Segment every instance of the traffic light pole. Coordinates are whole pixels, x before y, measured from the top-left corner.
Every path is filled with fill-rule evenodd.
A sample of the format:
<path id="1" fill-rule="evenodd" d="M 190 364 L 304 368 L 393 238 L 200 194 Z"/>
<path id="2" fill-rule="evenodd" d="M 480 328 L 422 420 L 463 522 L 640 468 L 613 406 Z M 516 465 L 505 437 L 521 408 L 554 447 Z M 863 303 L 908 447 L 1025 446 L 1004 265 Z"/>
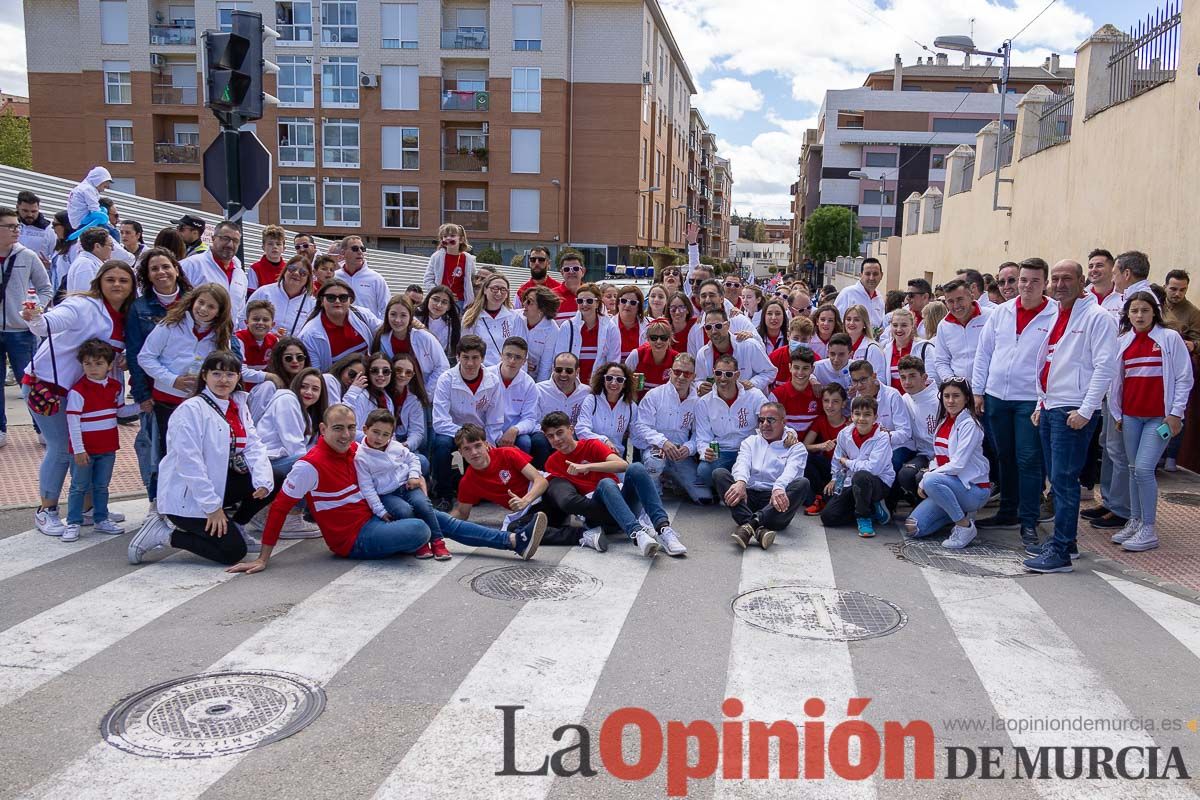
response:
<path id="1" fill-rule="evenodd" d="M 231 115 L 226 119 L 221 119 L 221 136 L 225 154 L 227 202 L 225 208 L 225 217 L 236 224 L 240 234 L 242 230 L 242 218 L 244 210 L 242 205 L 239 148 L 239 133 L 236 116 Z M 239 240 L 238 259 L 244 263 L 244 250 Z"/>

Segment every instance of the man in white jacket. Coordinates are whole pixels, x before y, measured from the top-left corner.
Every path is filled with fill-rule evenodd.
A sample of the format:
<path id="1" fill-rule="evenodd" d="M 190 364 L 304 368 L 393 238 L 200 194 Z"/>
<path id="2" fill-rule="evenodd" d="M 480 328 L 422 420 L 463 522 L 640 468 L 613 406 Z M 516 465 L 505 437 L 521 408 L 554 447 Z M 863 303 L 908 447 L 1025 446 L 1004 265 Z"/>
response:
<path id="1" fill-rule="evenodd" d="M 466 335 L 461 338 L 457 348 L 458 366 L 442 373 L 434 393 L 431 465 L 435 481 L 434 492 L 439 510 L 448 511 L 458 483 L 458 473 L 451 469 L 451 455 L 455 448 L 453 437 L 464 424 L 474 423 L 485 429 L 490 442 L 495 442 L 501 437 L 504 411 L 500 377 L 482 368 L 487 346 L 478 336 Z"/>
<path id="2" fill-rule="evenodd" d="M 871 327 L 881 333 L 884 319 L 884 295 L 876 291 L 883 278 L 882 266 L 878 259 L 871 257 L 864 260 L 861 268 L 860 281 L 842 289 L 838 294 L 834 304 L 843 318 L 846 310 L 857 304 L 863 305 L 868 311 Z"/>
<path id="3" fill-rule="evenodd" d="M 667 384 L 651 389 L 641 400 L 633 425 L 633 439 L 635 446 L 641 450 L 641 461 L 661 491 L 661 478 L 667 474 L 686 492 L 694 503 L 709 505 L 712 501 L 711 491 L 699 480 L 697 472 L 695 429 L 696 410 L 699 399 L 694 390 L 695 359 L 687 353 L 681 353 L 674 359 Z"/>
<path id="4" fill-rule="evenodd" d="M 1116 326 L 1110 314 L 1098 305 L 1093 294 L 1084 292 L 1082 267 L 1077 261 L 1063 260 L 1051 269 L 1051 291 L 1060 306 L 1057 319 L 1038 355 L 1038 407 L 1032 418 L 1039 430 L 1055 505 L 1054 536 L 1042 545 L 1040 554 L 1024 561 L 1026 568 L 1038 572 L 1072 572 L 1071 555 L 1075 551 L 1080 497 L 1079 475 L 1087 455 L 1088 443 L 1098 422 L 1101 403 L 1112 382 L 1118 367 Z"/>
<path id="5" fill-rule="evenodd" d="M 232 316 L 236 327 L 244 321 L 248 286 L 246 273 L 236 255 L 241 241 L 241 231 L 237 224 L 226 220 L 216 224 L 211 245 L 206 251 L 196 253 L 185 258 L 180 265 L 192 286 L 212 282 L 227 288 L 230 295 Z"/>
<path id="6" fill-rule="evenodd" d="M 696 378 L 699 383 L 698 392 L 704 396 L 711 388 L 715 362 L 721 355 L 732 355 L 736 358 L 740 372 L 739 382 L 746 388 L 755 388 L 766 395 L 774 384 L 778 369 L 770 360 L 761 342 L 756 337 L 738 341 L 731 333 L 731 322 L 723 308 L 719 307 L 705 312 L 701 322 L 693 326 L 693 331 L 700 328 L 709 338 L 709 342 L 700 347 L 696 357 Z"/>
<path id="7" fill-rule="evenodd" d="M 495 444 L 501 447 L 516 447 L 527 453 L 531 453 L 531 435 L 539 428 L 537 384 L 526 370 L 527 342 L 519 336 L 510 336 L 503 341 L 500 363 L 487 369 L 495 373 L 500 380 L 504 413 L 503 432 Z"/>
<path id="8" fill-rule="evenodd" d="M 756 388 L 745 388 L 740 384 L 738 362 L 733 355 L 723 355 L 718 357 L 713 375 L 715 380 L 713 389 L 701 397 L 697 405 L 696 422 L 696 444 L 701 462 L 698 468 L 698 480 L 706 487 L 713 487 L 713 472 L 719 468 L 731 469 L 734 463 L 741 443 L 757 429 L 756 416 L 761 405 L 766 402 L 766 397 Z"/>
<path id="9" fill-rule="evenodd" d="M 85 292 L 90 290 L 92 281 L 103 263 L 111 258 L 113 251 L 113 240 L 105 228 L 93 227 L 84 231 L 79 238 L 81 252 L 71 263 L 66 278 L 66 292 Z"/>
<path id="10" fill-rule="evenodd" d="M 348 236 L 342 239 L 342 248 L 344 260 L 342 268 L 335 273 L 335 277 L 341 279 L 353 288 L 358 305 L 368 309 L 377 317 L 383 320 L 390 293 L 386 281 L 381 274 L 369 267 L 366 262 L 366 247 L 360 236 Z"/>
<path id="11" fill-rule="evenodd" d="M 972 299 L 970 291 L 965 281 L 956 279 L 946 283 L 944 287 L 947 308 L 949 312 L 937 329 L 937 345 L 935 353 L 936 373 L 943 379 L 952 376 L 971 377 L 980 335 L 991 312 L 991 308 L 982 308 L 980 303 Z M 972 389 L 978 397 L 983 391 L 983 387 L 972 384 Z"/>
<path id="12" fill-rule="evenodd" d="M 714 485 L 718 495 L 729 509 L 737 526 L 731 537 L 743 550 L 753 538 L 764 549 L 769 548 L 775 539 L 775 534 L 789 525 L 796 512 L 810 502 L 812 493 L 809 483 L 803 476 L 807 458 L 806 447 L 796 443 L 790 445 L 785 441 L 786 411 L 780 402 L 767 402 L 760 406 L 756 419 L 758 430 L 742 442 L 732 470 L 720 468 L 713 472 Z"/>
<path id="13" fill-rule="evenodd" d="M 551 378 L 536 384 L 538 402 L 536 416 L 538 427 L 531 435 L 531 453 L 535 467 L 542 468 L 553 449 L 540 428 L 541 422 L 550 412 L 561 411 L 567 415 L 573 425 L 577 422 L 583 402 L 590 394 L 589 386 L 580 382 L 578 378 L 579 359 L 574 353 L 561 352 L 553 360 L 553 370 Z"/>

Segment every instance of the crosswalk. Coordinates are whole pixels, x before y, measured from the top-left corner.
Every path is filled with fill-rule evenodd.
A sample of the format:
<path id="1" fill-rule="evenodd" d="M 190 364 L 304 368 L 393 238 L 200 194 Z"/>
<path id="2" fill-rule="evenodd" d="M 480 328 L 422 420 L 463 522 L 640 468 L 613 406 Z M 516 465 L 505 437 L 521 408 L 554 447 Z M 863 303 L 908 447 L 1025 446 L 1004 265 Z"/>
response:
<path id="1" fill-rule="evenodd" d="M 895 556 L 898 529 L 870 541 L 799 518 L 770 551 L 737 549 L 728 539 L 729 519 L 716 510 L 672 510 L 690 556 L 647 560 L 621 542 L 603 554 L 579 548 L 545 548 L 535 563 L 556 565 L 589 578 L 591 590 L 565 600 L 497 600 L 472 591 L 472 583 L 493 568 L 521 563 L 500 552 L 457 547 L 449 564 L 400 559 L 365 564 L 332 559 L 320 541 L 284 542 L 267 573 L 234 577 L 185 553 L 171 553 L 97 583 L 98 567 L 123 557 L 126 540 L 87 535 L 73 546 L 27 531 L 0 538 L 0 798 L 372 797 L 384 799 L 664 797 L 677 769 L 693 796 L 722 798 L 972 796 L 1168 798 L 1197 796 L 1190 781 L 1049 778 L 1023 781 L 948 780 L 950 748 L 1000 747 L 1011 779 L 1016 748 L 1160 748 L 1159 771 L 1173 746 L 1190 774 L 1200 768 L 1195 676 L 1200 673 L 1200 606 L 1129 579 L 1090 569 L 1087 555 L 1072 576 L 976 578 L 916 566 Z M 297 674 L 326 688 L 325 713 L 297 735 L 260 749 L 207 759 L 153 759 L 121 751 L 100 739 L 98 721 L 119 700 L 150 685 L 192 673 L 267 669 Z M 780 780 L 776 764 L 787 760 L 777 740 L 770 745 L 771 779 L 753 777 L 751 748 L 709 744 L 693 725 L 691 738 L 674 738 L 667 721 L 693 722 L 790 721 L 799 727 L 819 716 L 825 735 L 858 716 L 882 733 L 885 721 L 926 720 L 935 732 L 935 790 L 883 778 L 883 761 L 868 780 L 846 780 L 827 764 L 821 777 L 805 776 L 807 751 L 799 753 L 800 780 Z M 892 599 L 910 620 L 887 636 L 848 642 L 797 638 L 745 624 L 730 609 L 735 596 L 767 587 L 837 588 Z M 620 752 L 627 765 L 654 757 L 655 738 L 664 749 L 636 784 L 615 779 L 599 741 L 604 719 L 625 705 L 645 708 L 661 723 L 661 732 L 626 727 Z M 579 743 L 575 724 L 590 734 L 590 777 L 537 770 L 547 756 Z M 1094 730 L 1051 729 L 1047 720 L 1092 720 Z M 506 740 L 502 707 L 522 707 Z M 848 748 L 851 763 L 870 753 L 858 742 Z M 125 510 L 135 523 L 145 507 L 132 500 Z M 52 580 L 57 603 L 37 602 Z M 852 697 L 871 700 L 866 710 L 852 710 Z M 910 780 L 915 758 L 911 745 L 904 757 Z M 522 774 L 498 775 L 510 760 Z M 578 747 L 565 761 L 577 773 Z"/>

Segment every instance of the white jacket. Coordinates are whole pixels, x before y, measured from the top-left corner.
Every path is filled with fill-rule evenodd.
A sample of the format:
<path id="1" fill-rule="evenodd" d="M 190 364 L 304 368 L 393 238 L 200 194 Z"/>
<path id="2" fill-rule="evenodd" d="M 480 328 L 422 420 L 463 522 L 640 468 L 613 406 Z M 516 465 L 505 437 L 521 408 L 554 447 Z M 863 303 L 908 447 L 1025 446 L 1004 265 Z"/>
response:
<path id="1" fill-rule="evenodd" d="M 380 495 L 391 494 L 411 478 L 421 478 L 422 474 L 419 460 L 405 445 L 393 440 L 384 451 L 376 450 L 360 443 L 356 450 L 354 458 L 359 490 L 376 516 L 382 517 L 388 513 L 380 499 Z"/>
<path id="2" fill-rule="evenodd" d="M 1087 292 L 1075 302 L 1066 329 L 1051 355 L 1048 336 L 1041 346 L 1036 363 L 1039 375 L 1043 364 L 1050 362 L 1046 389 L 1037 381 L 1039 408 L 1076 408 L 1081 416 L 1088 418 L 1098 409 L 1116 374 L 1119 370 L 1116 325 L 1111 315 L 1098 304 L 1093 294 Z"/>
<path id="3" fill-rule="evenodd" d="M 515 335 L 520 325 L 517 312 L 507 307 L 501 307 L 495 317 L 483 310 L 474 325 L 462 327 L 462 335 L 473 334 L 480 337 L 486 345 L 484 360 L 485 366 L 495 366 L 501 362 L 501 354 L 504 341 L 510 336 Z"/>
<path id="4" fill-rule="evenodd" d="M 598 367 L 604 363 L 620 361 L 620 336 L 616 324 L 611 317 L 599 316 L 598 320 L 597 345 L 594 367 Z M 581 331 L 583 324 L 581 315 L 577 312 L 574 316 L 560 323 L 554 346 L 555 355 L 566 352 L 570 352 L 583 359 L 581 354 L 582 344 Z"/>
<path id="5" fill-rule="evenodd" d="M 896 478 L 892 461 L 893 449 L 888 435 L 881 426 L 859 447 L 853 440 L 854 425 L 852 422 L 839 432 L 832 462 L 832 475 L 835 483 L 846 477 L 852 477 L 855 472 L 864 471 L 877 476 L 885 485 L 890 487 Z M 850 459 L 850 464 L 843 466 L 839 459 L 843 457 Z M 842 491 L 850 491 L 848 482 Z"/>
<path id="6" fill-rule="evenodd" d="M 538 409 L 538 392 L 536 383 L 526 370 L 519 371 L 509 385 L 505 386 L 499 372 L 500 366 L 486 368 L 494 373 L 499 383 L 503 404 L 503 414 L 502 433 L 515 425 L 519 434 L 528 434 L 539 430 L 540 419 L 537 415 Z"/>
<path id="7" fill-rule="evenodd" d="M 76 356 L 79 346 L 89 339 L 99 338 L 113 345 L 120 351 L 124 351 L 124 341 L 112 339 L 113 321 L 106 309 L 104 301 L 90 296 L 70 295 L 29 325 L 29 329 L 42 340 L 25 372 L 47 383 L 53 383 L 68 391 L 83 375 L 82 368 Z M 52 341 L 54 356 L 50 355 L 51 342 L 46 338 L 49 334 Z"/>
<path id="8" fill-rule="evenodd" d="M 754 334 L 754 338 L 745 342 L 746 344 L 757 343 L 759 350 L 766 350 L 756 330 L 749 318 L 743 314 L 729 317 L 729 335 L 737 342 L 737 334 L 744 331 L 749 331 Z M 697 312 L 697 319 L 689 331 L 686 346 L 688 353 L 696 357 L 699 352 L 707 343 L 703 327 L 705 312 Z"/>
<path id="9" fill-rule="evenodd" d="M 174 381 L 185 374 L 198 375 L 202 363 L 207 356 L 216 349 L 215 334 L 212 328 L 199 340 L 194 333 L 194 321 L 189 311 L 180 322 L 174 325 L 158 324 L 148 335 L 137 358 L 138 364 L 152 380 L 154 389 L 164 394 L 179 398 L 187 398 L 191 393 L 174 388 Z"/>
<path id="10" fill-rule="evenodd" d="M 382 275 L 364 263 L 357 272 L 351 275 L 343 268 L 336 271 L 334 277 L 348 284 L 352 289 L 355 295 L 355 304 L 368 310 L 376 316 L 382 318 L 386 307 L 390 299 L 390 292 L 386 281 Z"/>
<path id="11" fill-rule="evenodd" d="M 49 225 L 45 228 L 40 228 L 35 225 L 29 225 L 20 222 L 20 231 L 18 240 L 22 245 L 49 261 L 53 255 L 57 245 L 57 237 L 54 231 L 53 225 Z"/>
<path id="12" fill-rule="evenodd" d="M 736 450 L 746 438 L 757 430 L 757 413 L 767 399 L 759 389 L 746 389 L 738 385 L 738 395 L 731 407 L 719 396 L 716 387 L 700 399 L 697 405 L 695 442 L 698 449 L 706 448 L 713 440 L 719 443 L 723 452 Z"/>
<path id="13" fill-rule="evenodd" d="M 614 408 L 603 395 L 591 394 L 583 402 L 576 427 L 576 434 L 579 439 L 596 438 L 605 439 L 617 452 L 623 454 L 625 449 L 625 442 L 630 433 L 638 412 L 638 404 L 619 400 Z"/>
<path id="14" fill-rule="evenodd" d="M 1162 354 L 1162 375 L 1164 390 L 1164 406 L 1166 413 L 1184 419 L 1194 379 L 1191 358 L 1184 341 L 1176 330 L 1155 325 L 1147 334 L 1160 347 Z M 1124 367 L 1119 367 L 1116 372 L 1108 398 L 1110 413 L 1119 420 L 1122 414 L 1121 405 L 1123 398 Z M 1124 353 L 1135 337 L 1135 332 L 1131 330 L 1119 336 L 1117 347 L 1117 358 L 1122 359 Z"/>
<path id="15" fill-rule="evenodd" d="M 912 440 L 907 447 L 929 458 L 933 458 L 933 442 L 936 429 L 936 422 L 940 409 L 940 389 L 936 382 L 931 382 L 924 390 L 915 395 L 908 394 L 902 395 L 909 412 Z"/>
<path id="16" fill-rule="evenodd" d="M 536 417 L 539 431 L 542 419 L 548 414 L 555 411 L 561 411 L 569 417 L 573 425 L 577 423 L 584 400 L 590 395 L 590 389 L 587 384 L 577 383 L 575 388 L 569 395 L 562 392 L 551 378 L 536 384 L 538 395 L 538 408 Z"/>
<path id="17" fill-rule="evenodd" d="M 777 489 L 785 491 L 790 483 L 803 476 L 807 460 L 807 450 L 801 443 L 789 447 L 782 439 L 769 443 L 760 433 L 756 432 L 744 440 L 739 447 L 737 459 L 731 471 L 735 481 L 743 481 L 748 489 L 764 491 Z"/>
<path id="18" fill-rule="evenodd" d="M 113 179 L 106 168 L 98 166 L 90 170 L 86 177 L 70 191 L 67 201 L 67 210 L 70 223 L 73 228 L 77 228 L 89 213 L 100 210 L 98 186 Z"/>
<path id="19" fill-rule="evenodd" d="M 1055 323 L 1058 312 L 1058 303 L 1052 299 L 1047 299 L 1046 305 L 1026 326 L 1019 336 L 1016 331 L 1017 305 L 1022 301 L 1017 297 L 993 308 L 979 337 L 972 373 L 971 385 L 977 397 L 986 394 L 1005 401 L 1032 401 L 1037 399 L 1039 353 Z"/>
<path id="20" fill-rule="evenodd" d="M 878 407 L 877 416 L 877 422 L 882 429 L 889 430 L 892 448 L 912 447 L 912 429 L 908 406 L 904 403 L 902 394 L 890 386 L 880 383 L 876 398 Z"/>
<path id="21" fill-rule="evenodd" d="M 429 258 L 423 278 L 423 285 L 428 289 L 443 283 L 442 279 L 444 267 L 445 250 L 439 247 Z M 465 305 L 469 305 L 474 298 L 473 275 L 475 271 L 476 259 L 474 255 L 466 252 L 465 263 L 465 273 L 463 283 L 465 296 L 463 300 Z"/>
<path id="22" fill-rule="evenodd" d="M 328 405 L 338 403 L 346 405 L 354 412 L 356 440 L 361 440 L 363 436 L 362 427 L 368 414 L 377 407 L 367 390 L 353 385 L 344 388 L 337 376 L 327 373 L 322 375 L 326 387 Z"/>
<path id="23" fill-rule="evenodd" d="M 316 434 L 305 437 L 305 418 L 299 398 L 291 390 L 277 390 L 257 423 L 257 430 L 268 458 L 272 460 L 287 457 L 298 457 L 304 455 L 315 442 Z"/>
<path id="24" fill-rule="evenodd" d="M 482 379 L 477 391 L 473 393 L 463 380 L 460 369 L 456 368 L 445 371 L 439 379 L 433 398 L 433 426 L 436 433 L 452 437 L 456 434 L 461 426 L 467 423 L 476 423 L 485 430 L 489 442 L 494 443 L 503 432 L 504 409 L 501 391 L 502 385 L 496 374 L 488 369 L 481 369 Z"/>
<path id="25" fill-rule="evenodd" d="M 760 341 L 753 339 L 738 341 L 732 338 L 733 354 L 737 361 L 739 373 L 739 381 L 750 381 L 764 395 L 769 392 L 774 383 L 779 369 L 771 362 Z M 713 345 L 709 343 L 701 347 L 696 357 L 696 372 L 695 379 L 698 384 L 713 374 L 714 366 Z"/>
<path id="26" fill-rule="evenodd" d="M 983 452 L 984 433 L 982 427 L 968 411 L 962 411 L 956 418 L 952 427 L 948 441 L 935 440 L 935 451 L 945 448 L 950 460 L 945 464 L 938 466 L 932 459 L 926 474 L 934 473 L 957 476 L 966 489 L 989 481 L 989 463 Z"/>
<path id="27" fill-rule="evenodd" d="M 698 446 L 694 438 L 697 409 L 700 398 L 690 386 L 688 396 L 680 401 L 676 388 L 668 383 L 648 391 L 638 405 L 638 412 L 633 422 L 633 444 L 641 449 L 660 448 L 667 442 L 684 446 L 692 455 L 697 452 Z"/>
<path id="28" fill-rule="evenodd" d="M 849 368 L 849 362 L 840 370 L 835 370 L 828 358 L 824 358 L 815 362 L 814 367 L 813 375 L 822 386 L 824 386 L 834 383 L 838 383 L 848 390 L 850 385 Z"/>
<path id="29" fill-rule="evenodd" d="M 315 297 L 305 291 L 291 299 L 277 282 L 254 289 L 248 301 L 265 300 L 270 301 L 275 311 L 275 323 L 274 332 L 280 335 L 297 336 L 315 305 Z"/>
<path id="30" fill-rule="evenodd" d="M 403 443 L 414 452 L 419 452 L 423 447 L 427 438 L 427 427 L 425 417 L 425 408 L 416 396 L 409 392 L 400 408 L 394 411 L 397 420 L 396 433 L 397 437 L 403 437 Z"/>
<path id="31" fill-rule="evenodd" d="M 936 355 L 936 349 L 931 342 L 914 339 L 909 355 L 922 359 L 925 366 L 926 375 L 937 383 L 935 366 L 933 362 Z M 899 379 L 898 370 L 894 371 L 892 367 L 893 357 L 896 349 L 894 340 L 889 339 L 880 344 L 885 367 L 884 373 L 879 375 L 880 382 L 887 385 L 891 385 L 893 379 Z"/>
<path id="32" fill-rule="evenodd" d="M 554 350 L 558 333 L 558 325 L 553 318 L 545 318 L 530 330 L 524 314 L 519 314 L 518 319 L 514 325 L 512 335 L 524 338 L 528 347 L 527 368 L 536 383 L 551 378 L 554 357 L 558 354 Z"/>
<path id="33" fill-rule="evenodd" d="M 939 325 L 935 359 L 938 374 L 943 381 L 952 376 L 961 376 L 971 380 L 979 338 L 994 309 L 979 307 L 979 313 L 973 316 L 964 326 L 954 321 L 949 314 Z M 975 385 L 972 381 L 972 389 L 976 395 L 980 394 L 982 387 Z"/>
<path id="34" fill-rule="evenodd" d="M 310 365 L 324 372 L 329 370 L 333 362 L 329 339 L 322 322 L 322 312 L 305 323 L 298 335 L 308 352 Z M 381 321 L 369 311 L 357 306 L 352 306 L 347 315 L 352 327 L 363 339 L 368 347 Z"/>
<path id="35" fill-rule="evenodd" d="M 71 263 L 67 272 L 66 287 L 66 292 L 86 292 L 90 290 L 92 282 L 103 263 L 99 257 L 88 251 L 82 251 Z"/>
<path id="36" fill-rule="evenodd" d="M 835 306 L 838 310 L 840 316 L 844 318 L 846 310 L 855 305 L 862 305 L 867 309 L 870 320 L 870 325 L 874 328 L 882 328 L 884 317 L 884 293 L 877 290 L 874 297 L 870 297 L 860 280 L 840 290 L 835 300 Z"/>
<path id="37" fill-rule="evenodd" d="M 232 278 L 227 278 L 225 272 L 217 265 L 211 250 L 207 250 L 188 256 L 180 262 L 181 268 L 193 287 L 210 282 L 220 285 L 228 290 L 231 300 L 231 311 L 236 327 L 245 321 L 245 308 L 247 300 L 248 288 L 246 273 L 241 263 L 235 255 L 232 259 Z"/>
<path id="38" fill-rule="evenodd" d="M 409 328 L 409 345 L 413 355 L 421 369 L 423 381 L 428 390 L 435 388 L 438 380 L 450 365 L 444 350 L 438 338 L 427 330 Z M 380 339 L 379 349 L 391 360 L 394 356 L 390 333 L 385 333 Z"/>
<path id="39" fill-rule="evenodd" d="M 859 347 L 851 353 L 848 366 L 858 360 L 865 360 L 870 363 L 875 374 L 882 381 L 890 373 L 889 364 L 886 358 L 882 346 L 877 342 L 865 336 L 860 340 Z"/>
<path id="40" fill-rule="evenodd" d="M 201 518 L 222 507 L 229 462 L 230 428 L 224 418 L 199 397 L 191 397 L 173 411 L 167 433 L 167 452 L 159 464 L 159 486 L 157 506 L 160 513 L 190 518 Z M 274 484 L 271 466 L 249 412 L 246 393 L 236 391 L 231 398 L 237 404 L 239 416 L 246 433 L 246 441 L 243 453 L 254 488 L 272 489 Z M 229 403 L 210 395 L 212 399 L 223 412 Z"/>

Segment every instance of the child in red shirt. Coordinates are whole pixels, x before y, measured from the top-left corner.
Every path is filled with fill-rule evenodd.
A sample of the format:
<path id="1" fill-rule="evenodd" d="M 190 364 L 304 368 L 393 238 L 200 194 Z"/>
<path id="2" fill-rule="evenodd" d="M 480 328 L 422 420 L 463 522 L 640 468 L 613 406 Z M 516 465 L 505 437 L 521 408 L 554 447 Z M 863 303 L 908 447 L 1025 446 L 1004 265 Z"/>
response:
<path id="1" fill-rule="evenodd" d="M 77 357 L 83 368 L 84 375 L 69 391 L 65 400 L 70 451 L 73 455 L 66 527 L 62 535 L 63 542 L 77 542 L 83 521 L 83 502 L 88 491 L 92 494 L 95 531 L 115 535 L 124 533 L 124 528 L 109 519 L 108 499 L 109 487 L 119 443 L 117 412 L 122 403 L 123 388 L 110 374 L 115 357 L 114 347 L 99 339 L 90 339 L 78 348 Z"/>
<path id="2" fill-rule="evenodd" d="M 814 490 L 818 492 L 812 505 L 805 509 L 806 514 L 812 516 L 820 514 L 827 500 L 820 492 L 829 482 L 832 476 L 831 457 L 836 446 L 838 434 L 848 423 L 844 410 L 849 397 L 844 387 L 837 383 L 829 383 L 820 391 L 822 413 L 814 419 L 802 441 L 808 452 L 805 474 Z"/>
<path id="3" fill-rule="evenodd" d="M 263 371 L 268 367 L 273 349 L 280 337 L 273 332 L 275 312 L 273 306 L 269 301 L 261 299 L 248 302 L 246 309 L 246 328 L 238 331 L 234 334 L 241 343 L 243 354 L 243 363 L 252 370 Z M 257 385 L 261 380 L 244 380 L 247 390 Z"/>

